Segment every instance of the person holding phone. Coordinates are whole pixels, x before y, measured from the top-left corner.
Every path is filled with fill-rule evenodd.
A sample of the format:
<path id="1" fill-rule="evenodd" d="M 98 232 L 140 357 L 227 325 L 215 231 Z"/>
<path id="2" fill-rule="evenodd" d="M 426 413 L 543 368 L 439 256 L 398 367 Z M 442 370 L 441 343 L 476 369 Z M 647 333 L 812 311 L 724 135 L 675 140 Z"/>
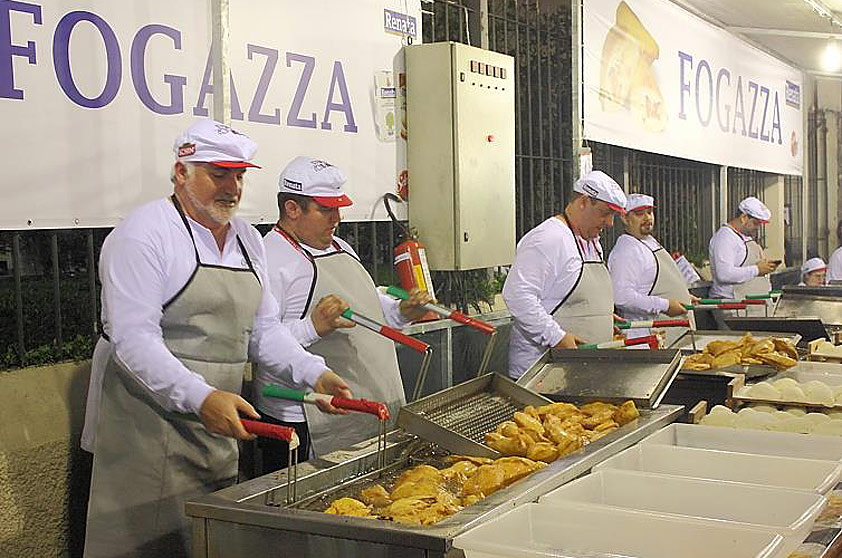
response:
<path id="1" fill-rule="evenodd" d="M 710 298 L 735 299 L 743 299 L 747 295 L 761 295 L 771 291 L 771 282 L 769 276 L 782 261 L 766 259 L 762 248 L 755 238 L 764 224 L 768 223 L 771 217 L 771 212 L 767 206 L 756 197 L 751 196 L 742 200 L 738 206 L 739 214 L 720 227 L 711 239 L 709 245 L 709 253 L 713 282 L 710 292 Z M 715 312 L 714 315 L 720 328 L 725 328 L 723 312 Z M 765 310 L 760 306 L 750 306 L 747 313 L 762 315 Z"/>

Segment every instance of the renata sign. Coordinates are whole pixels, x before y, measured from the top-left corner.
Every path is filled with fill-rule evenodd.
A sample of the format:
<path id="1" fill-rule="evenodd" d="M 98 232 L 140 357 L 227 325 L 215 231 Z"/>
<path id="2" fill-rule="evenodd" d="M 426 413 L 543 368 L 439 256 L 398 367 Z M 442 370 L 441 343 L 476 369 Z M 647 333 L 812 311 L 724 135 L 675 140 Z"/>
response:
<path id="1" fill-rule="evenodd" d="M 167 0 L 66 0 L 36 1 L 0 0 L 0 118 L 5 136 L 4 153 L 10 171 L 5 183 L 27 185 L 0 209 L 0 229 L 113 225 L 135 205 L 162 196 L 171 190 L 169 174 L 174 157 L 172 142 L 196 117 L 214 117 L 210 2 L 174 2 Z M 253 222 L 272 222 L 277 218 L 276 197 L 280 171 L 292 157 L 306 155 L 332 162 L 349 177 L 347 189 L 355 204 L 342 213 L 347 220 L 386 219 L 379 197 L 395 189 L 405 168 L 405 143 L 394 128 L 402 120 L 395 113 L 394 85 L 402 68 L 401 48 L 406 35 L 420 34 L 420 0 L 308 0 L 228 0 L 229 34 L 227 57 L 230 73 L 230 120 L 259 144 L 256 160 L 263 170 L 249 170 L 240 214 Z M 9 162 L 31 160 L 31 149 L 38 145 L 38 165 L 13 165 Z M 380 89 L 393 87 L 388 99 Z M 390 12 L 384 29 L 384 7 Z"/>
<path id="2" fill-rule="evenodd" d="M 668 0 L 590 0 L 584 4 L 584 133 L 586 138 L 596 141 L 717 164 L 762 170 L 776 173 L 801 175 L 803 167 L 803 120 L 801 100 L 802 75 L 799 71 L 690 14 Z"/>

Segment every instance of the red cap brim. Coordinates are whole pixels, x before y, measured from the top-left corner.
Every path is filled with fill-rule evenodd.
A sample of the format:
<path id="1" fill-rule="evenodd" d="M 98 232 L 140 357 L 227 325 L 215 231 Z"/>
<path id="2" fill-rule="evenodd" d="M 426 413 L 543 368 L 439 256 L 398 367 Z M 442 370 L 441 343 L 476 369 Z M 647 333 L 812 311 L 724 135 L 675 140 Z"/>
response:
<path id="1" fill-rule="evenodd" d="M 325 207 L 335 208 L 351 206 L 353 202 L 347 195 L 343 194 L 339 196 L 313 196 L 313 198 L 316 202 Z"/>
<path id="2" fill-rule="evenodd" d="M 618 213 L 621 215 L 625 215 L 626 213 L 625 208 L 616 204 L 608 202 L 604 202 L 609 208 Z"/>
<path id="3" fill-rule="evenodd" d="M 655 207 L 652 205 L 645 205 L 643 206 L 639 206 L 632 209 L 626 211 L 627 213 L 646 209 L 652 209 Z"/>
<path id="4" fill-rule="evenodd" d="M 228 168 L 262 168 L 255 164 L 245 161 L 210 161 L 209 163 L 219 167 Z"/>

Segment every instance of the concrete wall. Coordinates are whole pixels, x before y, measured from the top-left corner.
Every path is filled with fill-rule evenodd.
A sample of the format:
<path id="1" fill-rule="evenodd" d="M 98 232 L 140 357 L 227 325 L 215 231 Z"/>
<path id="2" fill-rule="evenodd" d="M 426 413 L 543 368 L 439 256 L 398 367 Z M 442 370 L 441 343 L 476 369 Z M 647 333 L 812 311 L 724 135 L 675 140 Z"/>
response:
<path id="1" fill-rule="evenodd" d="M 37 558 L 67 556 L 81 556 L 83 541 L 91 458 L 79 446 L 90 367 L 90 362 L 0 372 L 0 556 L 7 558 Z"/>

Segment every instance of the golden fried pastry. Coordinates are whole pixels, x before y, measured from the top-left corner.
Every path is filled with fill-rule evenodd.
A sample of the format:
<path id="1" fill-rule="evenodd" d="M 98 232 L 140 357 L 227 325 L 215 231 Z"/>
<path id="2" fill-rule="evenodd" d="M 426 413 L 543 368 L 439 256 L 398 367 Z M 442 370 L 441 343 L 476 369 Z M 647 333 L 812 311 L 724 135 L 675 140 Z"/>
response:
<path id="1" fill-rule="evenodd" d="M 345 497 L 333 502 L 324 512 L 327 513 L 341 515 L 351 517 L 367 517 L 371 515 L 371 508 L 362 502 L 353 498 Z"/>
<path id="2" fill-rule="evenodd" d="M 739 350 L 731 350 L 729 351 L 723 352 L 716 356 L 711 364 L 711 368 L 716 369 L 735 365 L 739 363 L 741 359 L 741 355 Z"/>
<path id="3" fill-rule="evenodd" d="M 531 405 L 528 405 L 524 407 L 523 412 L 524 413 L 534 418 L 535 419 L 540 421 L 540 415 L 535 407 Z"/>
<path id="4" fill-rule="evenodd" d="M 406 498 L 431 498 L 435 499 L 443 489 L 442 484 L 429 478 L 425 478 L 418 481 L 410 481 L 399 484 L 395 486 L 390 495 L 391 500 L 395 501 Z"/>
<path id="5" fill-rule="evenodd" d="M 522 429 L 531 431 L 542 434 L 544 433 L 544 428 L 539 419 L 523 412 L 514 412 L 513 418 L 516 424 Z"/>
<path id="6" fill-rule="evenodd" d="M 482 499 L 482 495 L 472 494 L 473 495 L 466 496 L 462 499 L 462 503 L 463 507 L 466 507 L 474 504 Z"/>
<path id="7" fill-rule="evenodd" d="M 519 426 L 515 422 L 511 421 L 505 421 L 499 424 L 495 431 L 503 436 L 510 437 L 516 437 L 520 430 Z"/>
<path id="8" fill-rule="evenodd" d="M 388 517 L 399 523 L 421 525 L 421 515 L 424 510 L 430 507 L 433 502 L 418 498 L 404 498 L 395 501 L 381 512 L 385 517 Z"/>
<path id="9" fill-rule="evenodd" d="M 504 485 L 506 486 L 546 466 L 546 463 L 535 461 L 526 458 L 513 456 L 511 457 L 504 457 L 497 460 L 492 466 L 500 468 L 504 471 Z"/>
<path id="10" fill-rule="evenodd" d="M 796 360 L 788 356 L 778 353 L 766 353 L 757 355 L 757 358 L 766 364 L 770 364 L 775 368 L 779 370 L 785 370 L 794 366 L 798 363 Z"/>
<path id="11" fill-rule="evenodd" d="M 738 342 L 723 340 L 712 340 L 706 347 L 704 351 L 716 357 L 725 352 L 739 348 L 741 346 Z"/>
<path id="12" fill-rule="evenodd" d="M 748 356 L 755 356 L 759 354 L 766 353 L 772 353 L 775 349 L 774 341 L 770 338 L 766 338 L 762 340 L 751 345 L 749 351 Z"/>
<path id="13" fill-rule="evenodd" d="M 528 435 L 519 433 L 516 437 L 506 437 L 493 432 L 485 434 L 485 444 L 493 449 L 505 455 L 518 455 L 525 456 L 529 446 L 535 443 Z"/>
<path id="14" fill-rule="evenodd" d="M 630 400 L 619 406 L 614 413 L 612 419 L 620 426 L 624 425 L 634 420 L 640 416 L 640 414 L 634 402 Z"/>
<path id="15" fill-rule="evenodd" d="M 506 472 L 495 464 L 481 465 L 468 480 L 464 484 L 462 490 L 462 497 L 474 495 L 480 495 L 484 497 L 489 495 L 503 487 L 506 476 Z"/>
<path id="16" fill-rule="evenodd" d="M 762 365 L 763 361 L 753 357 L 749 357 L 743 356 L 740 361 L 740 364 L 747 365 Z"/>
<path id="17" fill-rule="evenodd" d="M 442 480 L 441 472 L 437 469 L 429 465 L 420 465 L 406 471 L 400 476 L 396 482 L 396 486 L 406 482 L 416 482 L 426 478 L 434 481 L 440 483 Z"/>
<path id="18" fill-rule="evenodd" d="M 616 407 L 613 407 L 597 414 L 594 414 L 582 421 L 582 426 L 587 429 L 594 429 L 601 424 L 608 421 L 613 421 L 613 417 Z"/>
<path id="19" fill-rule="evenodd" d="M 586 415 L 591 416 L 609 411 L 613 412 L 615 406 L 611 404 L 597 401 L 595 402 L 589 403 L 580 407 L 580 411 Z"/>
<path id="20" fill-rule="evenodd" d="M 371 486 L 361 490 L 359 494 L 360 499 L 366 504 L 373 507 L 380 508 L 388 506 L 392 501 L 388 492 L 384 487 L 379 484 L 375 484 Z"/>
<path id="21" fill-rule="evenodd" d="M 776 351 L 784 354 L 795 360 L 798 360 L 798 352 L 796 346 L 789 339 L 783 338 L 772 338 L 773 343 Z"/>
<path id="22" fill-rule="evenodd" d="M 481 465 L 493 463 L 495 459 L 484 457 L 469 456 L 465 455 L 453 454 L 445 457 L 445 461 L 453 463 L 457 462 L 468 461 L 477 465 Z"/>
<path id="23" fill-rule="evenodd" d="M 563 420 L 572 415 L 576 415 L 581 414 L 579 410 L 575 405 L 568 403 L 554 403 L 552 404 L 543 406 L 537 408 L 538 414 L 546 419 L 548 414 L 549 415 L 555 416 Z"/>
<path id="24" fill-rule="evenodd" d="M 559 455 L 558 450 L 554 444 L 547 442 L 536 443 L 528 448 L 526 458 L 536 461 L 551 462 L 557 459 Z"/>
<path id="25" fill-rule="evenodd" d="M 447 481 L 457 478 L 463 481 L 473 473 L 477 468 L 479 466 L 471 461 L 465 460 L 457 462 L 448 468 L 441 470 L 443 478 Z"/>
<path id="26" fill-rule="evenodd" d="M 592 431 L 597 432 L 610 431 L 619 428 L 619 425 L 614 420 L 610 420 L 597 425 Z"/>

